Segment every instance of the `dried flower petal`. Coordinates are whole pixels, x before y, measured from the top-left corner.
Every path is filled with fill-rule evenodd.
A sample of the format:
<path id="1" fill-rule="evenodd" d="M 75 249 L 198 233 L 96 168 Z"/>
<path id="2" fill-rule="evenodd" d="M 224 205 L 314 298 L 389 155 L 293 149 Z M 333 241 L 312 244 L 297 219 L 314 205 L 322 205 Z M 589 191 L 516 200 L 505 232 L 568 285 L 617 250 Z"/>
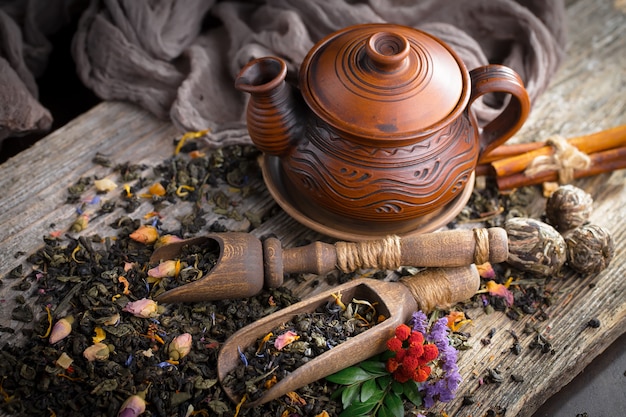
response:
<path id="1" fill-rule="evenodd" d="M 495 278 L 495 272 L 491 264 L 492 263 L 487 262 L 486 263 L 478 265 L 476 265 L 477 269 L 479 273 L 480 277 L 487 279 L 491 279 Z"/>
<path id="2" fill-rule="evenodd" d="M 122 311 L 128 312 L 132 314 L 137 317 L 144 318 L 150 318 L 158 316 L 158 306 L 156 302 L 150 299 L 144 298 L 133 302 L 130 302 L 124 307 Z"/>
<path id="3" fill-rule="evenodd" d="M 130 238 L 138 242 L 145 244 L 151 244 L 156 242 L 159 236 L 157 229 L 155 227 L 147 225 L 143 225 L 139 227 L 139 228 L 129 235 Z"/>
<path id="4" fill-rule="evenodd" d="M 486 287 L 490 295 L 497 296 L 504 298 L 509 306 L 513 304 L 514 300 L 513 294 L 507 289 L 505 285 L 499 284 L 492 280 L 487 282 Z"/>
<path id="5" fill-rule="evenodd" d="M 105 343 L 99 342 L 90 346 L 83 351 L 83 355 L 88 361 L 92 362 L 96 360 L 102 361 L 108 359 L 110 352 L 109 348 Z"/>
<path id="6" fill-rule="evenodd" d="M 447 326 L 453 331 L 458 331 L 462 325 L 463 325 L 471 321 L 466 319 L 464 312 L 456 311 L 452 311 L 446 316 L 447 320 Z"/>
<path id="7" fill-rule="evenodd" d="M 303 406 L 307 404 L 306 401 L 295 392 L 293 391 L 291 391 L 286 394 L 289 398 L 291 400 L 292 404 L 298 404 Z"/>
<path id="8" fill-rule="evenodd" d="M 296 333 L 292 331 L 287 331 L 276 338 L 274 345 L 277 350 L 281 350 L 286 346 L 299 339 L 301 337 Z"/>
<path id="9" fill-rule="evenodd" d="M 96 180 L 94 181 L 94 185 L 97 191 L 100 192 L 108 192 L 113 190 L 117 188 L 117 184 L 115 182 L 108 178 L 102 178 L 104 179 Z"/>
<path id="10" fill-rule="evenodd" d="M 191 334 L 187 333 L 183 333 L 172 340 L 169 346 L 168 352 L 171 359 L 176 361 L 181 359 L 186 356 L 190 352 L 192 343 L 192 338 Z"/>
<path id="11" fill-rule="evenodd" d="M 95 327 L 94 331 L 96 335 L 92 339 L 93 343 L 97 343 L 102 341 L 106 339 L 106 334 L 104 330 L 100 327 Z"/>
<path id="12" fill-rule="evenodd" d="M 71 332 L 74 319 L 71 315 L 58 320 L 55 324 L 50 334 L 49 341 L 50 344 L 54 344 L 68 336 Z"/>
<path id="13" fill-rule="evenodd" d="M 158 182 L 154 184 L 148 189 L 148 193 L 154 196 L 163 196 L 167 193 L 165 189 L 161 183 Z"/>

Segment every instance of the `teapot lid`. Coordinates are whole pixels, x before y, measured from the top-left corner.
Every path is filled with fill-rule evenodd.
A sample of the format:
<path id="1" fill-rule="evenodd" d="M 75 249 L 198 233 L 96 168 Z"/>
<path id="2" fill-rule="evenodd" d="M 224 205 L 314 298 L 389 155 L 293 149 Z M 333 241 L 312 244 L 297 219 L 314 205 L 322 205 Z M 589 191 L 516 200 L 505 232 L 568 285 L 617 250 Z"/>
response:
<path id="1" fill-rule="evenodd" d="M 360 138 L 379 139 L 405 139 L 437 129 L 459 115 L 464 109 L 469 98 L 469 75 L 462 61 L 448 46 L 429 34 L 410 27 L 391 24 L 363 24 L 346 28 L 328 36 L 316 44 L 303 61 L 300 72 L 300 85 L 303 97 L 312 111 L 332 126 L 342 131 Z"/>

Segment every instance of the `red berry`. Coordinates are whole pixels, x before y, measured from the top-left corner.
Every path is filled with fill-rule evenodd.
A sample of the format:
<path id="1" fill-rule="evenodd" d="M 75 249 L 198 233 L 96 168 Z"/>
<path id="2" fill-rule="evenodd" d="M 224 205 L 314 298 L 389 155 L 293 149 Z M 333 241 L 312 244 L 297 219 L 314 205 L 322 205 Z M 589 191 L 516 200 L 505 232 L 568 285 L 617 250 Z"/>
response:
<path id="1" fill-rule="evenodd" d="M 422 333 L 417 331 L 413 331 L 409 337 L 408 341 L 411 346 L 416 345 L 422 345 L 424 342 L 424 337 Z"/>
<path id="2" fill-rule="evenodd" d="M 395 333 L 396 337 L 402 341 L 408 340 L 407 339 L 411 333 L 411 328 L 405 324 L 401 324 L 396 328 Z"/>
<path id="3" fill-rule="evenodd" d="M 419 382 L 423 382 L 427 380 L 431 372 L 431 368 L 427 366 L 419 366 L 413 373 L 412 378 L 414 381 Z"/>
<path id="4" fill-rule="evenodd" d="M 389 339 L 386 344 L 388 349 L 393 352 L 397 352 L 402 349 L 402 341 L 396 337 L 392 337 L 394 338 Z"/>
<path id="5" fill-rule="evenodd" d="M 417 358 L 421 357 L 423 355 L 424 349 L 424 345 L 418 344 L 419 345 L 412 346 L 408 348 L 408 354 Z"/>
<path id="6" fill-rule="evenodd" d="M 418 358 L 413 356 L 408 355 L 403 359 L 402 364 L 403 368 L 406 368 L 408 372 L 409 371 L 413 372 L 418 366 L 419 365 L 418 360 Z"/>
<path id="7" fill-rule="evenodd" d="M 395 372 L 398 369 L 399 365 L 398 361 L 394 358 L 389 358 L 387 361 L 386 366 L 386 370 L 391 373 Z"/>
<path id="8" fill-rule="evenodd" d="M 424 350 L 422 357 L 426 362 L 429 362 L 437 358 L 437 357 L 439 353 L 437 348 L 436 345 L 432 344 L 427 344 L 423 346 Z"/>

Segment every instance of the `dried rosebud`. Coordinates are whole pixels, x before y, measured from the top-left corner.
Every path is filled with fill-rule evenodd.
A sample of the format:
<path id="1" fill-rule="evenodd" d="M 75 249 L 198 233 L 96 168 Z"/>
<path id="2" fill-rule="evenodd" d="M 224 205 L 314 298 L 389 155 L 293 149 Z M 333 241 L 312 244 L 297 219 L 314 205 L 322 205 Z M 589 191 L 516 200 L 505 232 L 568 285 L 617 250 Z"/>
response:
<path id="1" fill-rule="evenodd" d="M 71 332 L 74 319 L 73 316 L 68 316 L 58 320 L 55 324 L 51 331 L 49 338 L 49 343 L 54 344 L 68 336 Z"/>
<path id="2" fill-rule="evenodd" d="M 183 239 L 175 235 L 173 235 L 167 234 L 169 235 L 164 235 L 158 238 L 154 245 L 154 249 L 156 249 L 162 246 L 173 243 L 182 241 Z"/>
<path id="3" fill-rule="evenodd" d="M 549 197 L 546 203 L 546 215 L 547 221 L 562 233 L 582 225 L 587 222 L 592 211 L 593 200 L 590 194 L 579 188 L 572 185 L 562 185 Z"/>
<path id="4" fill-rule="evenodd" d="M 136 417 L 140 415 L 144 412 L 146 407 L 146 403 L 144 397 L 145 394 L 141 395 L 141 393 L 137 395 L 133 395 L 127 398 L 120 408 L 118 415 L 118 417 Z"/>
<path id="5" fill-rule="evenodd" d="M 103 193 L 111 191 L 117 188 L 117 184 L 113 181 L 111 179 L 105 178 L 103 179 L 94 181 L 94 185 L 97 191 Z"/>
<path id="6" fill-rule="evenodd" d="M 180 260 L 168 260 L 161 263 L 157 266 L 148 270 L 148 276 L 155 278 L 173 277 L 179 274 L 180 268 Z"/>
<path id="7" fill-rule="evenodd" d="M 102 342 L 98 342 L 90 346 L 83 351 L 83 356 L 90 362 L 94 362 L 92 361 L 98 360 L 102 361 L 108 359 L 110 352 L 108 345 Z"/>
<path id="8" fill-rule="evenodd" d="M 86 213 L 82 213 L 84 214 L 79 215 L 70 227 L 70 231 L 77 233 L 82 231 L 86 229 L 88 227 L 89 221 L 89 215 Z"/>
<path id="9" fill-rule="evenodd" d="M 592 224 L 588 224 L 576 228 L 566 233 L 564 237 L 567 247 L 567 252 L 568 264 L 574 269 L 584 274 L 596 274 L 608 267 L 614 254 L 614 243 L 609 231 L 600 226 Z"/>
<path id="10" fill-rule="evenodd" d="M 156 228 L 152 226 L 147 225 L 143 225 L 129 235 L 130 238 L 138 242 L 145 244 L 152 244 L 156 242 L 159 236 L 159 234 Z"/>
<path id="11" fill-rule="evenodd" d="M 127 303 L 122 311 L 130 313 L 137 317 L 144 318 L 150 318 L 158 316 L 158 306 L 156 302 L 150 299 L 145 298 L 132 302 Z"/>
<path id="12" fill-rule="evenodd" d="M 515 217 L 505 221 L 504 227 L 508 235 L 509 253 L 507 261 L 511 266 L 523 271 L 546 276 L 557 274 L 566 260 L 566 244 L 561 234 L 548 224 L 531 218 Z"/>
<path id="13" fill-rule="evenodd" d="M 192 343 L 192 338 L 191 334 L 187 333 L 183 333 L 172 340 L 169 346 L 168 350 L 170 359 L 177 361 L 181 359 L 186 356 L 190 352 Z"/>

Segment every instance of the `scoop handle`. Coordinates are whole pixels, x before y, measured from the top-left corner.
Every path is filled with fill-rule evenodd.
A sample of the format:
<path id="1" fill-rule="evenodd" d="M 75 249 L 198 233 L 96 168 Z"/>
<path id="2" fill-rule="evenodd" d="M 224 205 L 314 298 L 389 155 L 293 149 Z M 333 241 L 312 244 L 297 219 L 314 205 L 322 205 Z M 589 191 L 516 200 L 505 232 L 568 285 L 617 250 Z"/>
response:
<path id="1" fill-rule="evenodd" d="M 432 267 L 455 267 L 488 262 L 495 263 L 504 262 L 508 256 L 508 240 L 506 232 L 503 228 L 495 227 L 469 230 L 456 229 L 400 238 L 396 236 L 391 236 L 384 239 L 359 242 L 338 242 L 333 245 L 321 242 L 315 242 L 306 246 L 281 250 L 278 240 L 264 243 L 264 255 L 266 282 L 269 286 L 277 280 L 282 280 L 282 273 L 306 273 L 325 274 L 337 268 L 347 273 L 362 268 L 395 269 L 401 266 Z M 271 245 L 271 251 L 266 250 Z"/>
<path id="2" fill-rule="evenodd" d="M 437 308 L 444 309 L 457 303 L 470 299 L 480 287 L 480 276 L 475 264 L 466 266 L 447 268 L 429 268 L 427 274 L 419 273 L 418 274 L 400 279 L 399 282 L 406 286 L 417 303 L 419 311 L 430 312 Z"/>

